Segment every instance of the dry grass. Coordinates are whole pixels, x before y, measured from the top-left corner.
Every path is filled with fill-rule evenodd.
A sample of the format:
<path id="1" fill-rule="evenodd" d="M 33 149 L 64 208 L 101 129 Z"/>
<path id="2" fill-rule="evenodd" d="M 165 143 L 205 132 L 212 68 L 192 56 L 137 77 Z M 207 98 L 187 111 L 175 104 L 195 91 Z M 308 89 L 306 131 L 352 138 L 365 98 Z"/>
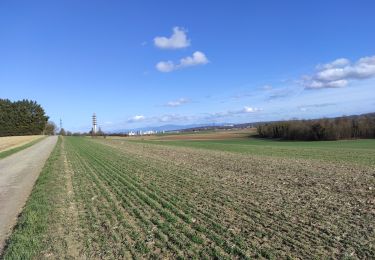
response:
<path id="1" fill-rule="evenodd" d="M 4 137 L 0 137 L 0 152 L 1 152 L 15 148 L 23 145 L 33 141 L 42 137 L 41 135 L 32 135 L 30 136 L 16 136 Z"/>

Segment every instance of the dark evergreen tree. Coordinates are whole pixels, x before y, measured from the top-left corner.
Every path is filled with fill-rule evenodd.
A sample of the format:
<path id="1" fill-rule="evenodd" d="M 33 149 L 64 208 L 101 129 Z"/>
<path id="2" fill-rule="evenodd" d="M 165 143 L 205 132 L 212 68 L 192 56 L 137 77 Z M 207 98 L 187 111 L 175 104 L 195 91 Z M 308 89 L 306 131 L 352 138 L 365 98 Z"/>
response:
<path id="1" fill-rule="evenodd" d="M 35 135 L 42 134 L 45 129 L 48 119 L 43 108 L 35 101 L 28 100 L 24 100 L 13 102 L 7 99 L 0 99 L 0 136 L 25 135 Z"/>

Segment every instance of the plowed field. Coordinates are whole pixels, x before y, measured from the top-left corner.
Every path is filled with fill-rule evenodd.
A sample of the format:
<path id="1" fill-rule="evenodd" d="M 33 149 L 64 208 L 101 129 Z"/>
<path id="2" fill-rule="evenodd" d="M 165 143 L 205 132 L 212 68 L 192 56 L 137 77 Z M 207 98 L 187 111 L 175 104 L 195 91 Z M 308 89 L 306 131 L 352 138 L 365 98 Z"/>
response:
<path id="1" fill-rule="evenodd" d="M 73 137 L 60 139 L 54 153 L 42 174 L 26 207 L 20 223 L 10 240 L 4 256 L 8 258 L 72 257 L 103 258 L 199 258 L 240 259 L 261 258 L 270 259 L 293 258 L 305 259 L 318 258 L 352 258 L 369 259 L 375 257 L 375 190 L 375 172 L 373 166 L 366 164 L 325 160 L 319 160 L 319 155 L 304 158 L 250 154 L 180 146 Z M 48 198 L 45 203 L 39 199 L 38 192 Z M 270 155 L 273 148 L 270 144 Z"/>

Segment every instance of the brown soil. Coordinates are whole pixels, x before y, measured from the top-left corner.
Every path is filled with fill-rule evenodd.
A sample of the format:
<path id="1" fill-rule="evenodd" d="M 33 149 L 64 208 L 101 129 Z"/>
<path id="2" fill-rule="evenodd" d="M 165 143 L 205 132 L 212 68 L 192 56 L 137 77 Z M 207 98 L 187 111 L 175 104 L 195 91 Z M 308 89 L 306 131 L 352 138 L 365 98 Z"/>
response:
<path id="1" fill-rule="evenodd" d="M 364 257 L 363 253 L 370 254 L 374 250 L 370 245 L 375 243 L 375 201 L 373 200 L 374 172 L 372 168 L 289 158 L 276 158 L 188 148 L 114 141 L 102 142 L 120 150 L 127 157 L 145 161 L 145 167 L 149 167 L 150 173 L 133 173 L 163 191 L 168 191 L 191 202 L 191 207 L 197 207 L 198 211 L 207 212 L 235 236 L 242 237 L 247 245 L 252 245 L 256 248 L 263 248 L 282 258 L 289 256 L 308 258 L 314 256 L 321 258 Z M 157 169 L 162 169 L 164 175 L 156 176 Z M 203 221 L 197 216 L 198 221 Z"/>

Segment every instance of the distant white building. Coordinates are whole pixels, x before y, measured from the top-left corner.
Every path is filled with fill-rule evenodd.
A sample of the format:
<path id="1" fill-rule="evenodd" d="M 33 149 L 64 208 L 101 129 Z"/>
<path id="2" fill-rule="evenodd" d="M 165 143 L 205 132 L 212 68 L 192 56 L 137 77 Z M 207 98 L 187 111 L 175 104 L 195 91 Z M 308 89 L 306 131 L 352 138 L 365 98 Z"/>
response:
<path id="1" fill-rule="evenodd" d="M 156 131 L 151 130 L 143 132 L 143 135 L 150 135 L 155 134 L 158 132 Z"/>
<path id="2" fill-rule="evenodd" d="M 150 135 L 157 134 L 158 132 L 159 131 L 149 130 L 147 131 L 140 131 L 134 132 L 132 131 L 128 132 L 128 135 L 131 136 L 135 136 Z"/>

